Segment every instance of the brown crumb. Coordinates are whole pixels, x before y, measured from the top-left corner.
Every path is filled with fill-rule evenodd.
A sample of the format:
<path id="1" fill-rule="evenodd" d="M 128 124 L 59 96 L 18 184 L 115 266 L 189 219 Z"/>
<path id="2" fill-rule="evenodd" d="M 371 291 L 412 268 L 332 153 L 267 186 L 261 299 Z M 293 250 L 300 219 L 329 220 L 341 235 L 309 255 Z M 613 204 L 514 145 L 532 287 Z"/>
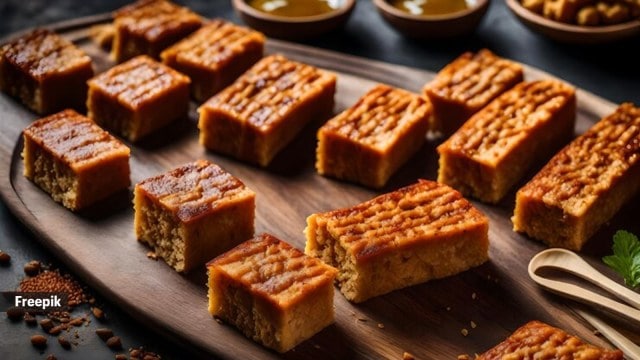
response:
<path id="1" fill-rule="evenodd" d="M 72 319 L 69 321 L 69 325 L 75 326 L 78 327 L 82 325 L 84 323 L 85 319 L 81 317 L 76 318 Z"/>
<path id="2" fill-rule="evenodd" d="M 42 266 L 40 262 L 36 260 L 33 260 L 24 265 L 24 270 L 25 274 L 31 277 L 35 276 L 39 274 L 42 268 Z"/>
<path id="3" fill-rule="evenodd" d="M 104 314 L 103 310 L 97 307 L 92 307 L 91 310 L 95 318 L 101 320 L 104 318 Z"/>
<path id="4" fill-rule="evenodd" d="M 54 335 L 59 335 L 63 330 L 67 330 L 68 328 L 69 327 L 65 324 L 60 324 L 62 325 L 55 326 L 48 331 L 49 334 Z"/>
<path id="5" fill-rule="evenodd" d="M 45 348 L 47 345 L 47 338 L 42 335 L 36 334 L 38 335 L 33 335 L 30 340 L 32 345 L 37 348 Z"/>
<path id="6" fill-rule="evenodd" d="M 405 360 L 415 360 L 415 357 L 410 353 L 405 351 L 403 354 L 402 359 Z"/>
<path id="7" fill-rule="evenodd" d="M 470 326 L 473 330 L 474 329 L 478 326 L 477 325 L 474 321 L 470 321 Z"/>
<path id="8" fill-rule="evenodd" d="M 47 318 L 40 320 L 40 325 L 45 332 L 49 332 L 54 326 L 54 324 L 52 320 L 48 318 Z"/>
<path id="9" fill-rule="evenodd" d="M 116 336 L 112 336 L 106 341 L 106 345 L 110 348 L 114 350 L 121 350 L 122 348 L 121 340 L 120 337 Z"/>
<path id="10" fill-rule="evenodd" d="M 382 323 L 378 323 L 377 326 L 378 328 L 383 329 L 385 328 L 385 325 Z"/>
<path id="11" fill-rule="evenodd" d="M 147 252 L 146 256 L 151 259 L 153 260 L 157 260 L 158 258 L 157 254 L 155 252 L 151 251 Z"/>
<path id="12" fill-rule="evenodd" d="M 451 307 L 447 306 L 446 309 L 446 311 L 451 311 Z"/>
<path id="13" fill-rule="evenodd" d="M 466 337 L 467 335 L 468 337 L 469 332 L 466 328 L 462 328 L 461 330 L 461 334 Z"/>
<path id="14" fill-rule="evenodd" d="M 475 299 L 476 301 L 477 295 L 474 291 L 471 296 L 471 297 L 474 301 Z"/>
<path id="15" fill-rule="evenodd" d="M 6 313 L 8 318 L 12 321 L 19 321 L 23 319 L 24 317 L 25 312 L 23 308 L 19 307 L 11 307 L 7 309 Z"/>
<path id="16" fill-rule="evenodd" d="M 25 322 L 28 326 L 36 326 L 37 324 L 37 319 L 31 314 L 27 312 L 26 311 L 23 318 Z"/>
<path id="17" fill-rule="evenodd" d="M 100 329 L 96 329 L 95 332 L 103 341 L 106 341 L 110 338 L 114 336 L 113 332 L 111 329 L 105 328 L 98 328 Z"/>
<path id="18" fill-rule="evenodd" d="M 63 348 L 68 350 L 69 349 L 71 348 L 71 343 L 63 336 L 59 336 L 58 338 L 58 342 Z"/>
<path id="19" fill-rule="evenodd" d="M 0 266 L 9 266 L 11 261 L 11 256 L 8 254 L 2 251 L 0 251 Z"/>

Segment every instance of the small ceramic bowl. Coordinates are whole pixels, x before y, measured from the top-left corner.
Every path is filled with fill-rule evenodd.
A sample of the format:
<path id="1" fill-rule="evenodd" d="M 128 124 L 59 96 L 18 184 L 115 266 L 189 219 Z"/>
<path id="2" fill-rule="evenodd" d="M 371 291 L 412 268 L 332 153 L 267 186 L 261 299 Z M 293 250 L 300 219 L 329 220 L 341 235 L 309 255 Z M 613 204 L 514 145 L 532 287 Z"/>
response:
<path id="1" fill-rule="evenodd" d="M 583 26 L 567 24 L 549 19 L 529 10 L 521 5 L 520 0 L 506 0 L 507 5 L 516 17 L 526 26 L 533 31 L 544 35 L 554 40 L 565 43 L 582 44 L 596 44 L 616 41 L 635 36 L 640 34 L 640 20 L 636 19 L 628 22 L 614 25 L 598 26 Z"/>
<path id="2" fill-rule="evenodd" d="M 356 4 L 356 0 L 342 0 L 339 8 L 330 12 L 321 15 L 294 17 L 278 16 L 261 11 L 249 5 L 246 0 L 232 0 L 233 7 L 240 18 L 249 26 L 263 33 L 267 36 L 276 38 L 293 40 L 314 37 L 335 29 L 343 25 L 349 18 Z"/>
<path id="3" fill-rule="evenodd" d="M 456 37 L 466 35 L 472 32 L 478 25 L 484 16 L 489 6 L 490 0 L 477 0 L 477 4 L 465 10 L 443 15 L 415 15 L 401 10 L 394 7 L 386 0 L 373 0 L 374 3 L 382 17 L 392 26 L 401 33 L 409 37 L 421 39 L 436 39 Z"/>

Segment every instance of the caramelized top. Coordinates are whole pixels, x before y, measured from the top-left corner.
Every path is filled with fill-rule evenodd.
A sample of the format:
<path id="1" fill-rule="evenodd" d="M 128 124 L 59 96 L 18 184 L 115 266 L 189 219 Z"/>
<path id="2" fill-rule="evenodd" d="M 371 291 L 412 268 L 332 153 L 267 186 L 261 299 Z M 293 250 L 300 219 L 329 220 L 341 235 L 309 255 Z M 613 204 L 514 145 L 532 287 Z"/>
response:
<path id="1" fill-rule="evenodd" d="M 428 122 L 428 118 L 431 112 L 431 106 L 429 102 L 418 96 L 409 92 L 382 84 L 378 84 L 366 94 L 355 104 L 327 122 L 319 131 L 326 132 L 333 132 L 357 142 L 367 145 L 380 151 L 384 151 L 397 141 L 417 122 Z"/>
<path id="2" fill-rule="evenodd" d="M 239 198 L 255 197 L 254 193 L 244 185 L 241 181 L 222 169 L 217 165 L 205 160 L 197 160 L 160 175 L 144 180 L 136 185 L 136 189 L 146 192 L 149 196 L 174 213 L 183 222 L 190 222 L 219 208 Z"/>
<path id="3" fill-rule="evenodd" d="M 310 256 L 269 234 L 263 234 L 241 244 L 228 252 L 219 256 L 207 264 L 208 269 L 214 268 L 224 273 L 229 277 L 250 290 L 252 294 L 261 296 L 271 302 L 283 311 L 305 297 L 309 292 L 317 288 L 332 283 L 337 273 L 337 270 Z"/>
<path id="4" fill-rule="evenodd" d="M 24 135 L 47 151 L 57 159 L 76 171 L 116 156 L 129 156 L 130 149 L 98 126 L 90 119 L 72 110 L 65 110 L 34 122 L 24 129 Z"/>
<path id="5" fill-rule="evenodd" d="M 100 91 L 113 98 L 117 98 L 120 104 L 134 110 L 140 107 L 146 103 L 153 100 L 176 87 L 184 86 L 188 86 L 190 82 L 188 77 L 144 55 L 133 58 L 126 62 L 115 66 L 103 73 L 98 75 L 89 81 L 89 85 L 91 89 Z"/>
<path id="6" fill-rule="evenodd" d="M 463 54 L 439 72 L 433 81 L 425 85 L 424 91 L 432 95 L 465 105 L 477 111 L 501 93 L 523 79 L 523 70 L 521 66 L 515 63 L 499 57 L 486 49 L 482 49 L 475 55 L 469 52 Z"/>
<path id="7" fill-rule="evenodd" d="M 173 58 L 178 62 L 215 70 L 225 65 L 234 59 L 238 54 L 242 54 L 247 47 L 252 46 L 263 46 L 266 38 L 261 33 L 218 19 L 210 22 L 188 37 L 167 49 L 161 55 L 162 59 Z"/>
<path id="8" fill-rule="evenodd" d="M 207 101 L 202 107 L 229 113 L 233 117 L 264 132 L 284 118 L 292 111 L 328 88 L 334 88 L 336 79 L 335 75 L 319 70 L 312 66 L 288 60 L 280 55 L 273 55 L 262 59 L 246 72 L 231 85 Z"/>
<path id="9" fill-rule="evenodd" d="M 528 359 L 569 359 L 592 360 L 623 360 L 623 353 L 619 350 L 612 350 L 602 349 L 592 345 L 584 343 L 581 339 L 570 335 L 562 330 L 537 321 L 531 321 L 517 330 L 508 338 L 490 350 L 476 357 L 476 360 Z"/>
<path id="10" fill-rule="evenodd" d="M 550 80 L 520 83 L 494 100 L 488 105 L 474 115 L 455 133 L 443 144 L 438 149 L 439 153 L 443 151 L 462 154 L 479 162 L 490 164 L 495 164 L 505 157 L 527 137 L 529 133 L 551 121 L 554 114 L 570 102 L 575 109 L 575 89 L 561 82 Z"/>
<path id="11" fill-rule="evenodd" d="M 43 29 L 36 29 L 7 44 L 3 45 L 0 49 L 0 61 L 6 61 L 21 69 L 24 73 L 28 74 L 39 82 L 50 76 L 69 72 L 80 67 L 91 66 L 91 58 L 69 41 L 56 34 L 49 30 Z"/>
<path id="12" fill-rule="evenodd" d="M 172 34 L 187 28 L 194 30 L 201 26 L 202 18 L 187 8 L 179 6 L 169 1 L 163 0 L 140 0 L 134 3 L 117 10 L 114 14 L 115 24 L 119 29 L 124 29 L 133 34 L 143 37 L 152 43 L 168 34 Z"/>
<path id="13" fill-rule="evenodd" d="M 629 102 L 618 107 L 614 113 L 604 118 L 554 156 L 536 176 L 519 191 L 519 195 L 542 200 L 547 205 L 561 207 L 566 213 L 578 216 L 587 211 L 595 202 L 602 193 L 608 191 L 615 183 L 621 179 L 630 168 L 637 166 L 640 159 L 640 109 Z"/>
<path id="14" fill-rule="evenodd" d="M 438 238 L 449 233 L 458 233 L 481 226 L 487 227 L 488 219 L 457 191 L 445 185 L 432 181 L 421 180 L 417 183 L 380 196 L 350 208 L 341 209 L 317 215 L 326 221 L 327 231 L 360 262 L 398 248 L 408 246 L 429 238 Z"/>

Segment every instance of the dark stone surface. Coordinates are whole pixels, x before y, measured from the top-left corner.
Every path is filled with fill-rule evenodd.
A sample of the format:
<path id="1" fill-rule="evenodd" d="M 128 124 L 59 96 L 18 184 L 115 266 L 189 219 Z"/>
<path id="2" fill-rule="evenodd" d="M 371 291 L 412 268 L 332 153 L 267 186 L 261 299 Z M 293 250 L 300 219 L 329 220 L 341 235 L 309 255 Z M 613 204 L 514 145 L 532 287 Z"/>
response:
<path id="1" fill-rule="evenodd" d="M 494 0 L 477 33 L 467 38 L 437 42 L 429 41 L 417 41 L 405 38 L 388 26 L 376 12 L 370 0 L 360 0 L 352 17 L 344 28 L 318 38 L 301 42 L 310 45 L 393 63 L 435 71 L 464 51 L 487 47 L 499 54 L 542 69 L 614 102 L 631 101 L 640 104 L 640 93 L 637 89 L 640 82 L 640 56 L 636 50 L 640 42 L 638 38 L 615 44 L 588 47 L 559 44 L 531 32 L 520 24 L 508 10 L 502 0 Z M 50 338 L 48 347 L 42 352 L 32 347 L 29 340 L 32 335 L 40 332 L 39 328 L 32 328 L 22 323 L 11 323 L 0 313 L 0 360 L 45 358 L 48 353 L 55 353 L 58 359 L 113 359 L 115 355 L 94 333 L 96 327 L 108 326 L 122 339 L 124 348 L 142 346 L 159 353 L 166 359 L 197 359 L 199 354 L 169 341 L 155 331 L 136 321 L 104 300 L 99 300 L 110 320 L 104 324 L 93 322 L 89 327 L 81 329 L 80 345 L 69 351 L 62 349 L 54 338 Z M 0 37 L 22 29 L 68 19 L 110 11 L 130 2 L 126 0 L 105 1 L 91 0 L 1 0 L 0 5 Z M 0 268 L 0 291 L 14 290 L 23 276 L 22 267 L 28 260 L 36 259 L 62 266 L 0 202 L 0 249 L 12 255 L 12 266 Z M 211 0 L 179 1 L 207 17 L 221 17 L 240 22 L 233 12 L 229 1 Z M 88 307 L 79 309 L 80 313 L 89 311 Z"/>

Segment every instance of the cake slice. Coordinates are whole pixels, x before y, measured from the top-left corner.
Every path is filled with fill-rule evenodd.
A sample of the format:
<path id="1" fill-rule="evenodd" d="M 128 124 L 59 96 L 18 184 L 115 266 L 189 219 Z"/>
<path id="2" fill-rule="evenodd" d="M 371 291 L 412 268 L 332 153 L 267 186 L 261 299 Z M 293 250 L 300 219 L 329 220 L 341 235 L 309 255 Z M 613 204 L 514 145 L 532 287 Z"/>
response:
<path id="1" fill-rule="evenodd" d="M 499 95 L 523 80 L 523 69 L 519 64 L 499 57 L 485 48 L 476 53 L 466 52 L 442 69 L 433 80 L 426 84 L 423 90 L 425 96 L 429 98 L 433 106 L 433 115 L 430 130 L 448 136 L 454 132 L 472 115 L 481 109 Z"/>
<path id="2" fill-rule="evenodd" d="M 336 79 L 335 75 L 305 64 L 291 61 L 280 55 L 271 55 L 258 62 L 231 85 L 210 99 L 199 108 L 200 143 L 208 149 L 245 161 L 266 167 L 281 149 L 285 147 L 299 132 L 309 122 L 327 117 L 332 113 L 333 108 Z"/>
<path id="3" fill-rule="evenodd" d="M 139 0 L 118 10 L 113 13 L 115 30 L 112 46 L 112 56 L 117 63 L 122 62 L 139 55 L 147 55 L 158 60 L 161 52 L 166 48 L 198 29 L 202 24 L 202 18 L 185 7 L 179 6 L 167 0 Z"/>
<path id="4" fill-rule="evenodd" d="M 265 39 L 261 33 L 222 20 L 216 19 L 207 24 L 188 37 L 170 47 L 162 52 L 161 56 L 163 63 L 190 77 L 192 95 L 198 102 L 203 102 L 230 84 L 262 57 Z"/>
<path id="5" fill-rule="evenodd" d="M 640 187 L 640 109 L 629 102 L 618 107 L 615 112 L 605 117 L 555 155 L 536 176 L 517 192 L 515 210 L 512 219 L 515 231 L 523 232 L 553 247 L 561 247 L 577 251 L 581 249 L 585 242 L 627 202 L 637 194 Z"/>
<path id="6" fill-rule="evenodd" d="M 575 89 L 561 82 L 552 80 L 521 83 L 504 93 L 474 115 L 446 141 L 438 147 L 439 159 L 438 181 L 459 190 L 464 196 L 471 196 L 489 203 L 498 203 L 534 164 L 548 160 L 554 153 L 571 140 L 573 136 L 576 114 L 576 104 Z"/>
<path id="7" fill-rule="evenodd" d="M 143 180 L 135 186 L 133 203 L 135 211 L 134 227 L 137 239 L 150 246 L 157 255 L 178 272 L 187 272 L 206 263 L 207 261 L 253 236 L 254 230 L 255 194 L 240 181 L 217 165 L 204 160 L 199 160 L 176 168 L 163 174 Z"/>
<path id="8" fill-rule="evenodd" d="M 518 329 L 504 341 L 482 354 L 476 356 L 475 360 L 498 360 L 511 359 L 516 360 L 523 359 L 561 359 L 600 360 L 623 360 L 623 353 L 619 350 L 604 349 L 584 342 L 579 338 L 568 334 L 562 330 L 538 321 L 531 321 Z"/>
<path id="9" fill-rule="evenodd" d="M 358 302 L 398 289 L 430 280 L 453 275 L 488 261 L 488 219 L 458 192 L 450 187 L 431 181 L 421 180 L 417 183 L 383 195 L 352 207 L 308 216 L 305 234 L 307 239 L 305 252 L 339 269 L 337 281 L 341 291 L 349 301 Z"/>
<path id="10" fill-rule="evenodd" d="M 333 281 L 338 271 L 316 259 L 308 256 L 284 242 L 268 234 L 263 234 L 243 243 L 208 263 L 209 285 L 209 312 L 213 315 L 233 324 L 248 337 L 279 352 L 286 352 L 301 342 L 311 337 L 334 321 L 333 295 Z"/>
<path id="11" fill-rule="evenodd" d="M 129 148 L 98 126 L 88 118 L 79 114 L 72 110 L 65 110 L 34 122 L 23 130 L 24 146 L 22 154 L 24 162 L 24 175 L 46 192 L 57 202 L 74 211 L 88 207 L 120 191 L 126 190 L 130 186 Z"/>
<path id="12" fill-rule="evenodd" d="M 44 115 L 71 108 L 78 110 L 84 110 L 87 93 L 87 86 L 86 81 L 93 76 L 92 60 L 84 52 L 69 41 L 49 30 L 41 29 L 36 29 L 0 47 L 0 89 L 8 94 L 17 98 L 29 108 L 39 114 Z"/>
<path id="13" fill-rule="evenodd" d="M 369 187 L 378 188 L 384 186 L 393 173 L 415 153 L 425 141 L 431 109 L 430 103 L 417 95 L 404 90 L 378 84 L 361 98 L 355 104 L 327 122 L 318 132 L 318 141 L 316 167 L 319 174 L 359 183 Z"/>
<path id="14" fill-rule="evenodd" d="M 139 56 L 124 63 L 117 65 L 89 80 L 89 93 L 87 102 L 88 114 L 95 122 L 132 142 L 135 142 L 170 123 L 179 119 L 186 119 L 188 114 L 189 100 L 189 78 L 182 74 L 146 56 Z"/>

